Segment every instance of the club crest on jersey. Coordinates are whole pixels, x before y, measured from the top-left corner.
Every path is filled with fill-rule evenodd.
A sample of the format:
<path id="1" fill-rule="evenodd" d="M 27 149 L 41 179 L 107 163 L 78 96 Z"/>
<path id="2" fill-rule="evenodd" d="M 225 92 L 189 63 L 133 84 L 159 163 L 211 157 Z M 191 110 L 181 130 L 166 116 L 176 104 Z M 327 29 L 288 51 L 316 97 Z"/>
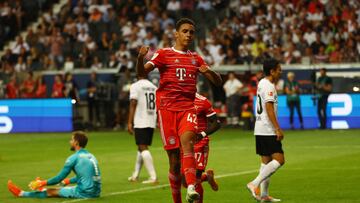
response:
<path id="1" fill-rule="evenodd" d="M 168 138 L 168 142 L 171 146 L 172 145 L 176 144 L 176 140 L 175 137 L 171 136 Z"/>
<path id="2" fill-rule="evenodd" d="M 269 96 L 273 96 L 273 92 L 269 92 L 268 94 Z"/>

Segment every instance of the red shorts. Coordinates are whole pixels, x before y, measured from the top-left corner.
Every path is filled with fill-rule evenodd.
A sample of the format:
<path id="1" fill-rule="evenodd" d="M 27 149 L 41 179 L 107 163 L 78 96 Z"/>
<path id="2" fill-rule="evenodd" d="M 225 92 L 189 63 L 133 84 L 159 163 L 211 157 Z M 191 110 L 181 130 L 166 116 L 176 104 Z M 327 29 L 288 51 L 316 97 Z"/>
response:
<path id="1" fill-rule="evenodd" d="M 193 131 L 195 134 L 197 131 L 197 120 L 196 113 L 195 108 L 194 110 L 178 111 L 158 110 L 158 120 L 160 128 L 160 132 L 165 151 L 168 150 L 180 148 L 180 135 L 187 131 Z"/>
<path id="2" fill-rule="evenodd" d="M 207 144 L 196 144 L 194 147 L 194 151 L 196 162 L 196 169 L 198 170 L 202 170 L 204 171 L 207 165 L 209 152 L 209 145 Z"/>

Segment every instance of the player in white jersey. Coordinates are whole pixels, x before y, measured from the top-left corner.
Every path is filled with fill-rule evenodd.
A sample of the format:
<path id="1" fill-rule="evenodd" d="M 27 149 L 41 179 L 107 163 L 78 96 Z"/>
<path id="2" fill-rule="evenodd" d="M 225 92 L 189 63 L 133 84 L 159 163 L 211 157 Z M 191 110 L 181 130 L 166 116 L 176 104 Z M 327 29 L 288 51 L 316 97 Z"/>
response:
<path id="1" fill-rule="evenodd" d="M 148 80 L 143 77 L 138 76 L 138 81 L 132 84 L 130 88 L 130 106 L 128 124 L 128 131 L 131 135 L 135 134 L 136 145 L 138 146 L 137 158 L 136 159 L 135 169 L 132 175 L 127 179 L 132 182 L 138 180 L 139 174 L 143 163 L 149 174 L 149 179 L 141 182 L 145 184 L 153 183 L 157 183 L 157 179 L 152 157 L 150 152 L 148 148 L 151 145 L 153 136 L 154 129 L 156 126 L 156 117 L 155 98 L 155 94 L 157 87 Z"/>
<path id="2" fill-rule="evenodd" d="M 284 136 L 277 119 L 277 112 L 278 98 L 275 86 L 276 82 L 280 79 L 282 71 L 280 64 L 276 59 L 267 59 L 263 65 L 263 70 L 266 76 L 259 83 L 257 89 L 256 118 L 254 134 L 256 138 L 256 153 L 261 156 L 261 167 L 258 175 L 254 180 L 247 184 L 247 187 L 253 197 L 257 200 L 264 202 L 278 202 L 281 200 L 269 196 L 268 191 L 270 176 L 274 173 L 284 164 L 285 160 L 281 142 Z M 260 185 L 260 191 L 258 190 Z"/>

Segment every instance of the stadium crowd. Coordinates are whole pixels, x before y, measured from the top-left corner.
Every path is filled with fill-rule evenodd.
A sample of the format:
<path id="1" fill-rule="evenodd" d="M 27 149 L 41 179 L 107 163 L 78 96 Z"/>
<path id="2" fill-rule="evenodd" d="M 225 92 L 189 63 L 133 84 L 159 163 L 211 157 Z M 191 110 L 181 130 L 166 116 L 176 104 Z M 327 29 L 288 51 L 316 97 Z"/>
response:
<path id="1" fill-rule="evenodd" d="M 52 8 L 43 13 L 39 12 L 40 24 L 35 28 L 29 26 L 25 39 L 18 35 L 15 44 L 5 50 L 0 63 L 0 82 L 2 89 L 1 98 L 63 97 L 70 95 L 56 89 L 64 89 L 66 81 L 58 74 L 50 96 L 44 89 L 45 84 L 41 75 L 35 80 L 31 72 L 40 73 L 45 70 L 60 70 L 68 73 L 75 69 L 90 69 L 94 71 L 110 68 L 116 69 L 120 72 L 133 72 L 138 49 L 142 45 L 151 46 L 147 56 L 148 60 L 157 49 L 172 46 L 174 39 L 173 33 L 176 20 L 183 16 L 191 17 L 197 24 L 196 42 L 193 48 L 202 55 L 207 63 L 214 66 L 244 64 L 260 64 L 264 58 L 273 57 L 285 64 L 347 63 L 360 61 L 360 2 L 356 0 L 241 0 L 234 1 L 181 0 L 68 0 L 58 13 L 53 13 Z M 7 36 L 24 27 L 21 20 L 32 21 L 35 17 L 26 8 L 23 14 L 18 8 L 25 8 L 30 1 L 0 1 L 1 25 L 7 25 Z M 0 31 L 1 41 L 9 40 Z M 251 81 L 241 81 L 248 86 L 254 86 Z M 39 6 L 47 0 L 37 0 Z M 248 80 L 255 73 L 249 73 Z M 13 21 L 6 20 L 10 15 Z M 18 18 L 20 12 L 23 18 Z"/>

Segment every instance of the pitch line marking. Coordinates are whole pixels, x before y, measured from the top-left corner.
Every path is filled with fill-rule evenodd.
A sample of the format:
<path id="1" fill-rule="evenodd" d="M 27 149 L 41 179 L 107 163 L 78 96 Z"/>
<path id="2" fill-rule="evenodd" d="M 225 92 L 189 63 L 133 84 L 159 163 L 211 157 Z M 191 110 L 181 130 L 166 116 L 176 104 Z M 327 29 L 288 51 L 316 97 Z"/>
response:
<path id="1" fill-rule="evenodd" d="M 169 184 L 164 184 L 160 185 L 154 186 L 140 188 L 138 189 L 127 190 L 125 191 L 114 192 L 100 196 L 102 197 L 106 197 L 119 195 L 126 194 L 134 193 L 138 192 L 151 190 L 158 189 L 162 188 L 169 187 Z M 220 175 L 215 176 L 217 179 L 235 176 L 244 175 L 254 173 L 259 171 L 257 170 L 247 170 L 249 171 L 245 171 L 239 172 L 231 173 Z M 68 203 L 84 201 L 88 200 L 90 199 L 74 199 L 76 200 L 63 201 L 59 203 Z"/>

